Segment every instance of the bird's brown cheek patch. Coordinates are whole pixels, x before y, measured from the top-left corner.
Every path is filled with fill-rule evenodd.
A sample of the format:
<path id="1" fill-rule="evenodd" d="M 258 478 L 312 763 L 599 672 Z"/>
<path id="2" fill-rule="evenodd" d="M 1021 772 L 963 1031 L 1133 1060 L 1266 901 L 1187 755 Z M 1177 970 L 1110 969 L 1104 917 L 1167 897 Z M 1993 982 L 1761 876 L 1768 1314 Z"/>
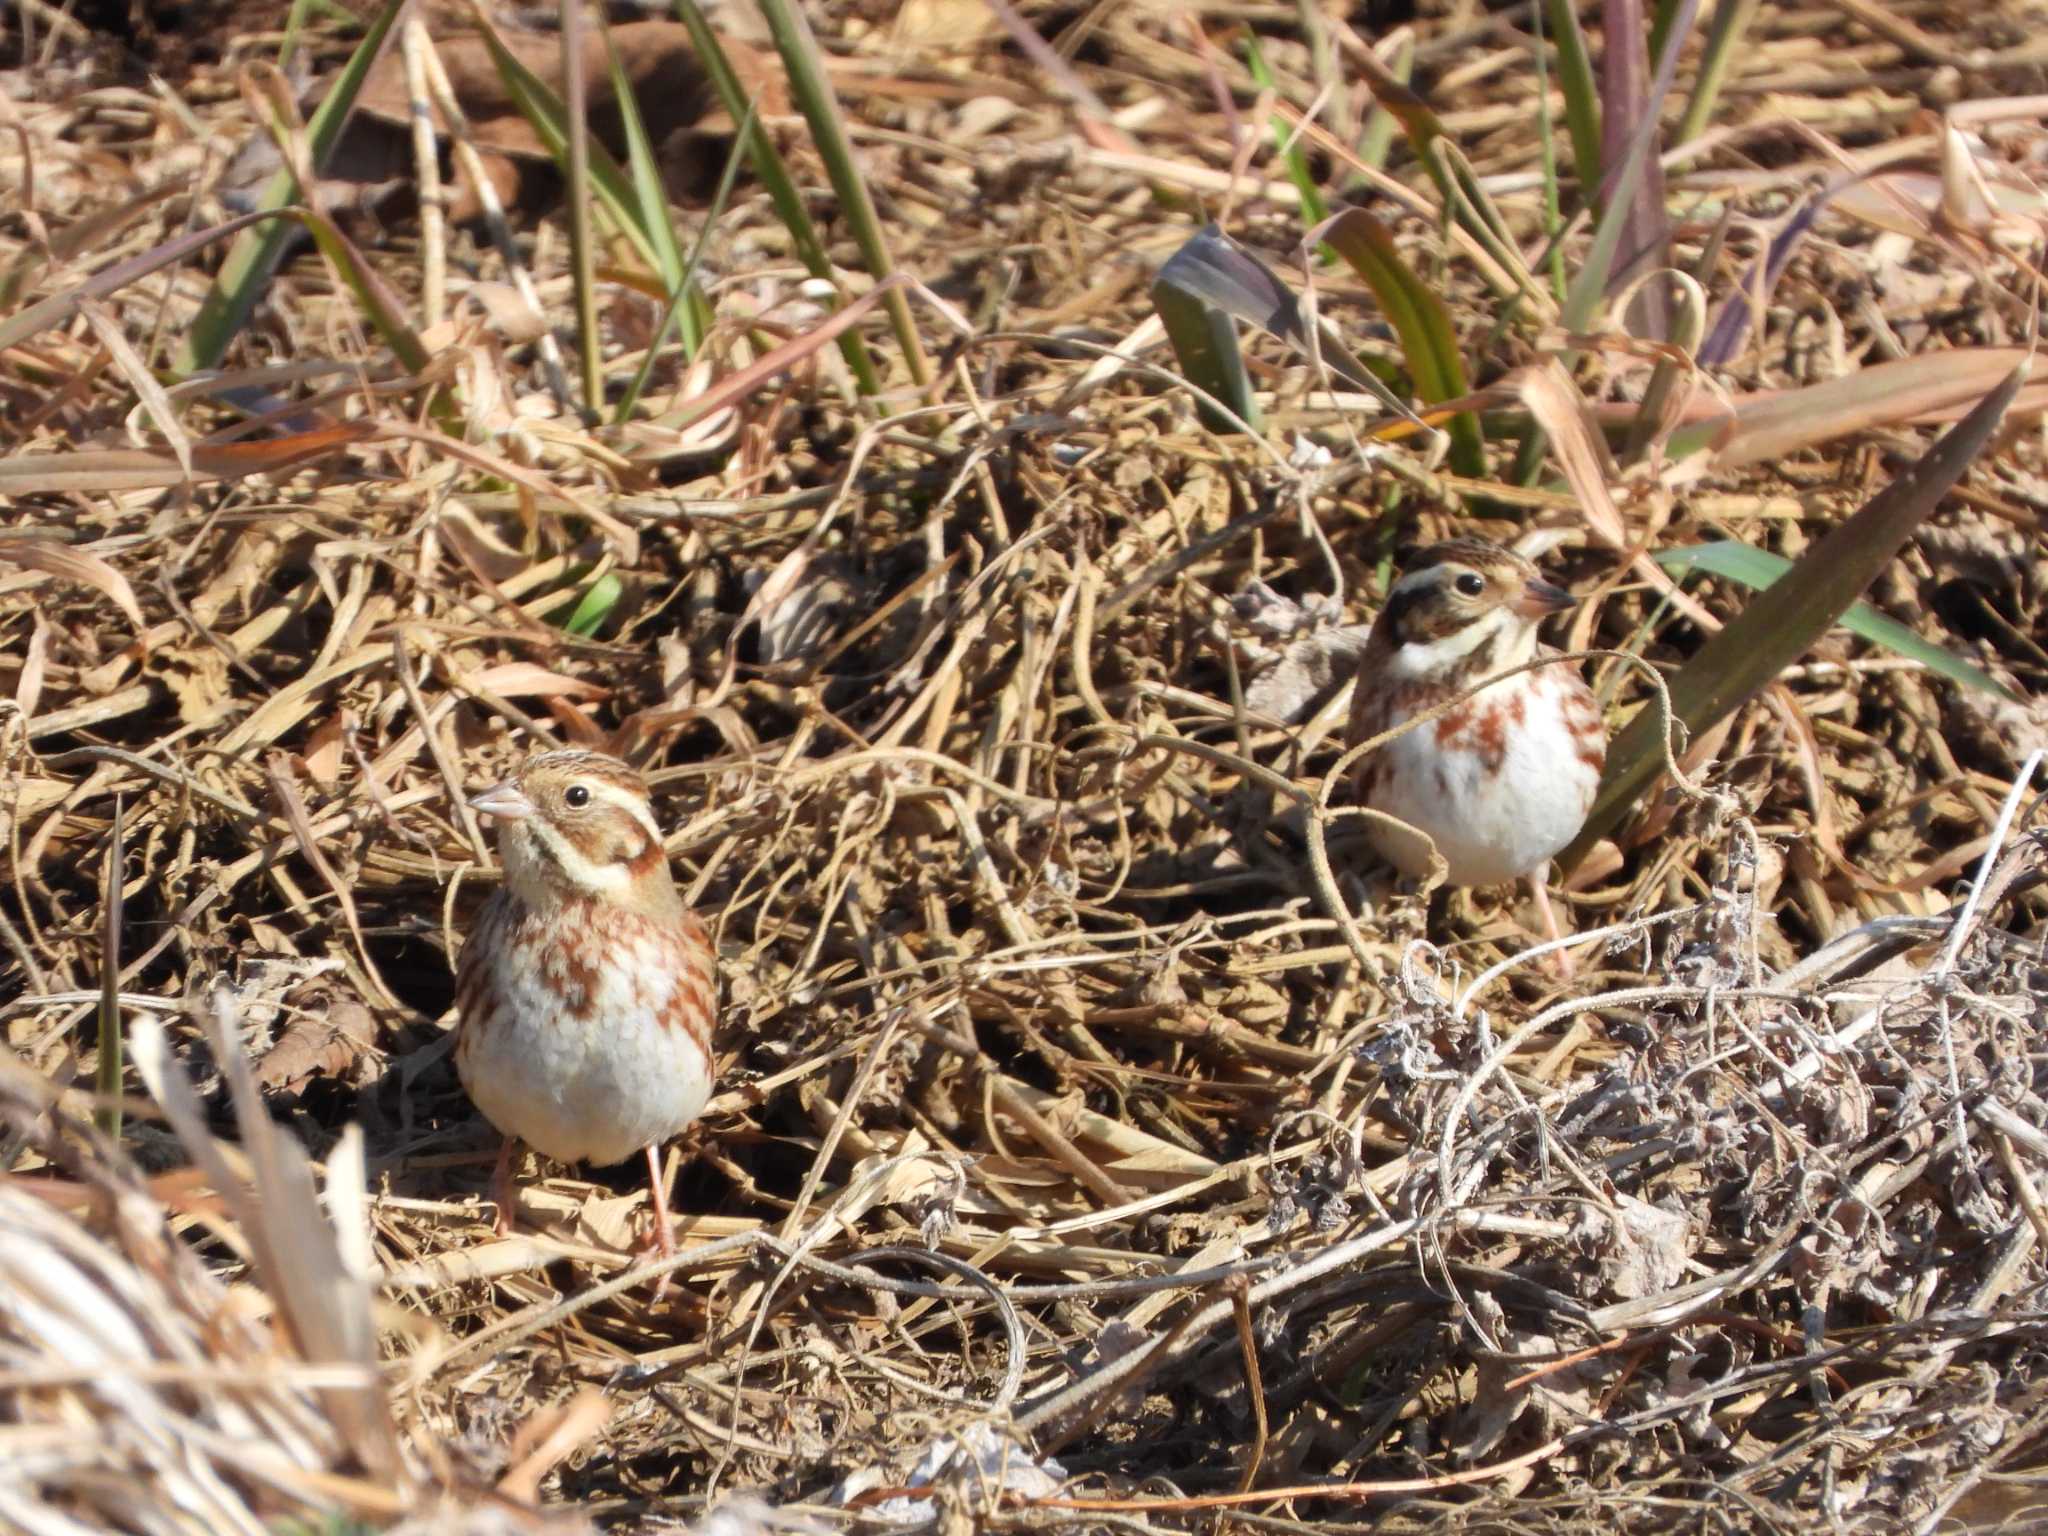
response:
<path id="1" fill-rule="evenodd" d="M 630 875 L 636 882 L 652 877 L 666 861 L 665 850 L 661 844 L 642 836 L 637 847 L 626 852 L 625 859 Z"/>
<path id="2" fill-rule="evenodd" d="M 1408 639 L 1420 643 L 1431 643 L 1448 637 L 1463 627 L 1463 619 L 1438 600 L 1419 605 L 1407 618 Z"/>

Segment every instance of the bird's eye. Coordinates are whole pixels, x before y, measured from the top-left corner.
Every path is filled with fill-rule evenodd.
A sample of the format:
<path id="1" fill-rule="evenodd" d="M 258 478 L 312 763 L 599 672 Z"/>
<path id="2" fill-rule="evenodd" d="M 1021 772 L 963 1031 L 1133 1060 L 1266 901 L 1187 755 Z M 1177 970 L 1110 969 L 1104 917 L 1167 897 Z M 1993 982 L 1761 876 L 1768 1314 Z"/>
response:
<path id="1" fill-rule="evenodd" d="M 565 803 L 572 809 L 579 809 L 588 805 L 591 797 L 589 789 L 585 785 L 577 784 L 569 787 L 564 796 Z"/>
<path id="2" fill-rule="evenodd" d="M 1470 571 L 1459 574 L 1453 583 L 1457 592 L 1468 597 L 1478 597 L 1485 591 L 1485 581 L 1479 574 Z"/>

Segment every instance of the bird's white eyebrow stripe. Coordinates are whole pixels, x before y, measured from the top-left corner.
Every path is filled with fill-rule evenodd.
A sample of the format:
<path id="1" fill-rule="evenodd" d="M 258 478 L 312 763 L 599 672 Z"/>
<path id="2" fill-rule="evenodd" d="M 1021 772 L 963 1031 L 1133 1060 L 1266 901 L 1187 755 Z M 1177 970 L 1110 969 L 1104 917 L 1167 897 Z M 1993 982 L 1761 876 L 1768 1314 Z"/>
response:
<path id="1" fill-rule="evenodd" d="M 593 799 L 623 810 L 632 816 L 658 846 L 664 841 L 646 799 L 623 787 L 600 779 L 586 781 Z"/>

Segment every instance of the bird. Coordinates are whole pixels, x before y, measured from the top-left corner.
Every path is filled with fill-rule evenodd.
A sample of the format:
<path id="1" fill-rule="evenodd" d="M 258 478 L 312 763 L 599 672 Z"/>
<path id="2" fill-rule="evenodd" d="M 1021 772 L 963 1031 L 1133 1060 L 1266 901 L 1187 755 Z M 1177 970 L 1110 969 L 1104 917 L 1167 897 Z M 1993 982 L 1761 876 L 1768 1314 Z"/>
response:
<path id="1" fill-rule="evenodd" d="M 677 892 L 645 778 L 617 757 L 586 750 L 547 750 L 529 758 L 508 778 L 469 800 L 470 807 L 496 822 L 503 882 L 485 903 L 458 958 L 454 1063 L 469 1098 L 504 1138 L 491 1184 L 500 1236 L 512 1230 L 511 1158 L 520 1141 L 560 1162 L 611 1165 L 645 1153 L 657 1247 L 665 1258 L 676 1251 L 660 1174 L 659 1148 L 698 1119 L 715 1085 L 711 1038 L 716 1016 L 716 956 L 708 930 Z"/>
<path id="2" fill-rule="evenodd" d="M 1449 883 L 1470 888 L 1528 879 L 1548 937 L 1557 938 L 1557 927 L 1541 877 L 1552 858 L 1579 834 L 1593 803 L 1606 759 L 1606 731 L 1601 711 L 1576 662 L 1560 662 L 1504 677 L 1440 716 L 1365 753 L 1354 770 L 1357 802 L 1425 832 L 1444 861 Z M 1532 561 L 1512 549 L 1477 538 L 1453 538 L 1424 548 L 1392 587 L 1360 653 L 1347 736 L 1353 748 L 1529 661 L 1559 654 L 1537 640 L 1541 620 L 1574 606 L 1573 595 L 1543 579 Z M 1412 878 L 1429 873 L 1429 849 L 1410 833 L 1374 820 L 1367 837 L 1383 857 Z"/>

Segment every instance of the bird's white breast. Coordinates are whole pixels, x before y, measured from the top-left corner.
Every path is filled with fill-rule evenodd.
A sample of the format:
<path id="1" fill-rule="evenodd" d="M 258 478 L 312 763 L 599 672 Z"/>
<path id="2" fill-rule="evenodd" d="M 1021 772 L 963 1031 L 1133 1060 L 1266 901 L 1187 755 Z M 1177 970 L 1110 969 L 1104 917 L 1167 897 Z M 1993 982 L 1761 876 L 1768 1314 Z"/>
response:
<path id="1" fill-rule="evenodd" d="M 471 1098 L 495 1127 L 557 1160 L 608 1165 L 676 1135 L 699 1116 L 713 1089 L 707 1042 L 713 1007 L 712 958 L 675 925 L 612 909 L 592 908 L 549 924 L 503 893 L 489 904 L 469 943 L 481 945 L 475 998 L 455 1055 L 459 1074 Z M 585 963 L 599 949 L 608 957 L 601 966 Z"/>
<path id="2" fill-rule="evenodd" d="M 1598 722 L 1590 694 L 1567 663 L 1509 677 L 1476 695 L 1465 712 L 1415 728 L 1380 749 L 1389 757 L 1370 804 L 1428 833 L 1448 865 L 1448 880 L 1457 885 L 1489 885 L 1535 872 L 1572 840 L 1584 823 L 1599 782 L 1599 762 L 1586 758 L 1587 742 L 1576 732 L 1585 721 Z M 1375 827 L 1370 834 L 1382 855 L 1412 876 L 1427 873 L 1427 853 L 1415 839 Z"/>

